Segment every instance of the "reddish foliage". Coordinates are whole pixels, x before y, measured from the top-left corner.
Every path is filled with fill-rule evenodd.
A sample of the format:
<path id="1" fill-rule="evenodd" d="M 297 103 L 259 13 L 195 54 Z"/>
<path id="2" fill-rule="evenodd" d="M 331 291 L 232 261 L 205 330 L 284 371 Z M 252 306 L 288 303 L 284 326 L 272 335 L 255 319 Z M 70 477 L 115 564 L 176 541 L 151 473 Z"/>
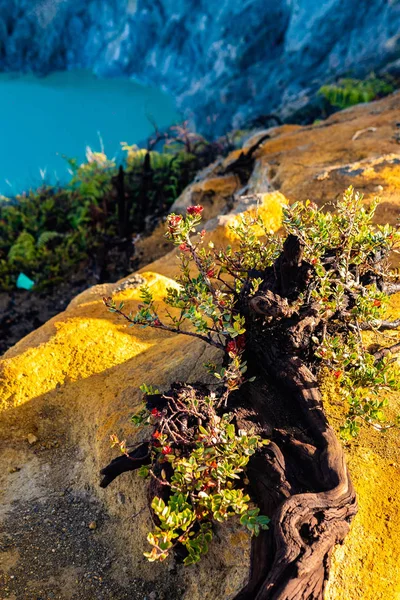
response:
<path id="1" fill-rule="evenodd" d="M 187 213 L 190 215 L 200 215 L 203 210 L 203 206 L 199 205 L 195 205 L 197 206 L 191 206 L 187 208 Z"/>

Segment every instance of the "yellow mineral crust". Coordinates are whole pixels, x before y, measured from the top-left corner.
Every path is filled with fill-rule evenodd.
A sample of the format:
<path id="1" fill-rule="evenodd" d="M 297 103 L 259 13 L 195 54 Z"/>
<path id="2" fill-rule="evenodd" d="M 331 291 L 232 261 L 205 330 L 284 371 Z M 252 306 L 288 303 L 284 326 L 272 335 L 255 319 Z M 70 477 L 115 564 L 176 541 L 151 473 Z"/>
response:
<path id="1" fill-rule="evenodd" d="M 153 330 L 137 327 L 134 332 L 128 329 L 126 323 L 110 314 L 104 306 L 100 294 L 94 294 L 93 289 L 88 293 L 83 293 L 72 304 L 71 309 L 53 318 L 40 329 L 21 341 L 4 356 L 0 364 L 0 375 L 2 383 L 0 391 L 0 406 L 7 409 L 17 406 L 66 383 L 84 379 L 130 360 L 154 346 L 162 344 L 165 334 Z M 166 278 L 149 272 L 145 278 L 157 301 L 164 297 L 167 287 L 176 284 Z M 125 301 L 127 310 L 135 311 L 140 301 L 140 290 L 138 286 L 117 293 L 113 297 L 117 302 Z M 111 292 L 114 285 L 103 291 Z"/>
<path id="2" fill-rule="evenodd" d="M 326 595 L 326 600 L 400 600 L 400 574 L 398 566 L 400 562 L 400 449 L 398 428 L 389 429 L 384 433 L 377 431 L 372 426 L 365 426 L 355 440 L 346 446 L 347 463 L 358 497 L 359 510 L 351 526 L 350 532 L 343 545 L 334 551 L 331 576 Z M 328 374 L 323 378 L 322 385 L 324 405 L 331 422 L 339 434 L 339 428 L 344 419 L 344 408 L 338 392 L 338 384 L 335 378 Z M 394 422 L 400 413 L 400 394 L 392 392 L 386 395 L 389 402 L 387 413 L 387 421 Z M 391 298 L 388 314 L 388 318 L 400 317 L 400 293 Z M 386 345 L 390 346 L 400 341 L 399 332 L 385 332 Z M 376 335 L 369 333 L 365 335 L 366 343 L 373 343 Z"/>
<path id="3" fill-rule="evenodd" d="M 385 433 L 378 432 L 371 427 L 366 427 L 361 432 L 357 439 L 346 446 L 346 456 L 348 468 L 357 493 L 359 509 L 343 546 L 337 547 L 333 555 L 331 575 L 326 594 L 326 600 L 398 600 L 400 596 L 400 575 L 398 566 L 400 559 L 400 496 L 398 492 L 400 488 L 400 457 L 399 434 L 397 429 L 389 430 Z M 337 383 L 327 378 L 322 386 L 324 395 L 324 405 L 332 424 L 338 429 L 344 418 L 344 411 L 336 387 Z M 389 399 L 394 412 L 400 413 L 400 399 L 398 394 L 391 394 Z"/>
<path id="4" fill-rule="evenodd" d="M 262 218 L 266 230 L 272 233 L 278 231 L 282 224 L 283 206 L 289 203 L 287 200 L 279 191 L 260 194 L 258 204 L 247 210 L 242 213 L 245 217 L 257 218 L 258 216 Z M 227 227 L 222 233 L 231 241 L 235 241 L 237 237 L 234 231 L 231 227 L 235 225 L 239 222 L 238 215 L 228 217 L 226 225 Z M 256 235 L 260 237 L 264 235 L 264 229 L 257 224 L 254 229 Z"/>

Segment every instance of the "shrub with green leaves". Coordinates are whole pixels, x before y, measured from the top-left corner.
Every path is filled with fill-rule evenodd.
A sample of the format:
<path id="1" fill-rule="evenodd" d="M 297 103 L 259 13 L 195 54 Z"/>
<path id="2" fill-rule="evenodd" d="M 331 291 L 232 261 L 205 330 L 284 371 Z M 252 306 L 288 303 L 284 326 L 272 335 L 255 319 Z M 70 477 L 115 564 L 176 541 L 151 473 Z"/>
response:
<path id="1" fill-rule="evenodd" d="M 146 555 L 151 560 L 164 559 L 176 544 L 183 544 L 187 550 L 186 563 L 195 562 L 205 553 L 212 536 L 212 523 L 236 514 L 254 534 L 267 527 L 268 518 L 260 515 L 245 488 L 245 470 L 251 455 L 262 451 L 265 440 L 253 431 L 240 431 L 235 424 L 235 416 L 228 407 L 233 394 L 246 383 L 257 385 L 257 377 L 246 378 L 248 362 L 253 357 L 248 351 L 250 343 L 254 349 L 254 327 L 274 339 L 274 331 L 304 320 L 301 338 L 289 338 L 294 332 L 282 335 L 282 343 L 291 345 L 316 375 L 328 370 L 338 382 L 348 413 L 342 428 L 344 440 L 356 436 L 363 422 L 381 430 L 397 425 L 386 420 L 382 392 L 399 388 L 398 368 L 390 357 L 400 346 L 374 352 L 365 346 L 362 330 L 373 330 L 379 336 L 388 323 L 385 319 L 390 291 L 385 283 L 388 273 L 390 252 L 399 247 L 400 233 L 396 227 L 372 224 L 378 201 L 367 207 L 361 194 L 349 188 L 330 213 L 309 201 L 284 207 L 284 236 L 274 234 L 259 215 L 240 214 L 231 227 L 237 243 L 222 250 L 204 242 L 205 232 L 200 227 L 202 206 L 188 207 L 186 216 L 172 214 L 168 216 L 166 237 L 178 247 L 181 266 L 177 284 L 166 291 L 166 318 L 161 318 L 149 286 L 142 287 L 140 307 L 135 314 L 124 312 L 124 303 L 117 305 L 112 298 L 104 298 L 106 306 L 134 326 L 151 327 L 198 338 L 226 352 L 222 365 L 207 364 L 206 368 L 217 380 L 215 393 L 182 385 L 178 394 L 171 391 L 161 397 L 162 403 L 152 407 L 152 389 L 144 388 L 150 409 L 144 408 L 133 419 L 136 424 L 153 426 L 153 433 L 148 442 L 150 450 L 149 464 L 141 468 L 142 476 L 151 476 L 169 490 L 166 498 L 155 497 L 151 506 L 160 522 L 147 539 L 154 548 Z M 299 282 L 288 281 L 288 296 L 282 296 L 265 287 L 267 282 L 274 282 L 279 271 L 291 273 L 294 268 Z M 282 280 L 280 290 L 286 289 Z"/>
<path id="2" fill-rule="evenodd" d="M 198 561 L 207 551 L 213 535 L 212 522 L 225 522 L 229 517 L 238 516 L 241 522 L 253 535 L 258 535 L 260 529 L 268 527 L 269 518 L 259 514 L 259 509 L 251 503 L 249 495 L 242 489 L 244 472 L 250 458 L 266 441 L 254 433 L 242 431 L 237 432 L 232 422 L 233 414 L 225 413 L 219 416 L 217 408 L 221 400 L 213 393 L 205 396 L 193 387 L 189 386 L 170 397 L 163 408 L 145 409 L 133 418 L 136 424 L 150 423 L 155 429 L 152 434 L 150 465 L 141 467 L 139 474 L 145 478 L 151 476 L 168 489 L 168 499 L 154 497 L 151 506 L 160 523 L 147 537 L 153 549 L 145 554 L 150 561 L 166 559 L 170 550 L 179 543 L 188 551 L 183 563 L 190 564 Z M 166 477 L 166 464 L 172 467 L 172 476 Z"/>
<path id="3" fill-rule="evenodd" d="M 388 254 L 399 244 L 400 234 L 396 227 L 371 224 L 379 201 L 374 201 L 369 208 L 364 204 L 362 195 L 349 188 L 337 203 L 334 212 L 328 212 L 311 202 L 297 203 L 285 208 L 283 223 L 286 234 L 296 236 L 304 246 L 304 259 L 312 266 L 313 282 L 306 294 L 301 294 L 287 313 L 301 310 L 301 306 L 313 300 L 328 319 L 338 324 L 344 318 L 346 327 L 324 327 L 312 340 L 312 352 L 318 364 L 327 366 L 342 384 L 341 389 L 350 407 L 349 417 L 343 429 L 343 435 L 347 436 L 356 433 L 362 421 L 373 422 L 384 419 L 382 408 L 384 403 L 378 399 L 382 390 L 397 387 L 393 363 L 387 355 L 376 361 L 364 345 L 361 330 L 368 328 L 378 331 L 386 310 L 389 297 L 380 284 L 389 272 Z M 260 272 L 273 265 L 282 250 L 283 238 L 270 232 L 261 217 L 239 216 L 232 227 L 237 239 L 237 246 L 215 251 L 212 242 L 207 249 L 203 244 L 204 230 L 195 230 L 201 219 L 202 207 L 189 207 L 186 217 L 179 215 L 168 215 L 166 237 L 180 248 L 181 273 L 177 280 L 179 287 L 170 288 L 165 299 L 166 304 L 175 309 L 175 314 L 169 314 L 168 322 L 162 322 L 157 312 L 150 290 L 144 286 L 142 293 L 143 305 L 136 314 L 124 315 L 131 323 L 154 327 L 186 335 L 193 335 L 219 348 L 226 348 L 230 357 L 230 364 L 214 374 L 227 385 L 227 395 L 242 384 L 247 362 L 242 360 L 245 344 L 245 317 L 236 311 L 237 301 L 245 285 L 251 285 L 253 295 L 257 292 L 261 279 L 254 277 L 246 284 L 249 271 Z M 194 262 L 199 274 L 193 277 L 190 267 Z M 112 311 L 116 309 L 110 299 L 107 304 Z M 355 299 L 349 303 L 348 292 Z"/>
<path id="4" fill-rule="evenodd" d="M 395 87 L 394 81 L 389 76 L 383 77 L 378 77 L 372 73 L 369 77 L 363 80 L 348 78 L 340 79 L 337 83 L 324 85 L 319 89 L 318 94 L 331 106 L 340 110 L 347 108 L 360 103 L 370 102 L 379 98 L 389 95 L 394 91 Z"/>
<path id="5" fill-rule="evenodd" d="M 304 243 L 305 259 L 313 265 L 318 284 L 311 291 L 311 298 L 318 302 L 329 318 L 338 324 L 343 320 L 346 325 L 341 327 L 326 326 L 312 339 L 314 356 L 328 369 L 339 382 L 342 396 L 349 408 L 348 416 L 342 428 L 342 434 L 345 440 L 358 434 L 360 425 L 364 422 L 374 425 L 378 430 L 395 424 L 385 422 L 384 408 L 387 404 L 387 399 L 382 399 L 382 392 L 392 389 L 400 389 L 397 368 L 389 355 L 378 358 L 368 350 L 363 339 L 362 330 L 369 329 L 379 333 L 387 310 L 389 298 L 383 284 L 389 273 L 389 253 L 399 245 L 400 235 L 398 228 L 387 225 L 373 225 L 372 221 L 378 204 L 376 199 L 369 207 L 365 206 L 362 195 L 349 188 L 337 203 L 335 212 L 324 212 L 311 203 L 292 205 L 285 215 L 284 224 L 287 231 L 299 237 Z M 330 248 L 340 248 L 340 252 L 329 255 Z"/>
<path id="6" fill-rule="evenodd" d="M 189 131 L 186 125 L 165 132 L 160 138 L 165 144 L 160 151 L 143 149 L 123 143 L 122 148 L 125 154 L 124 168 L 121 175 L 117 164 L 103 153 L 87 149 L 87 160 L 79 165 L 76 159 L 67 159 L 71 176 L 70 182 L 62 186 L 42 186 L 14 198 L 0 200 L 0 287 L 5 290 L 14 289 L 19 272 L 23 272 L 36 282 L 36 289 L 48 288 L 59 283 L 61 279 L 76 272 L 76 266 L 89 265 L 104 260 L 109 250 L 123 248 L 122 240 L 131 238 L 137 234 L 146 233 L 168 209 L 183 190 L 193 179 L 198 170 L 209 164 L 224 147 L 215 143 L 209 144 L 200 136 Z M 130 271 L 127 263 L 124 272 L 116 275 L 122 276 Z M 126 244 L 127 252 L 133 248 L 132 244 Z M 103 265 L 97 265 L 100 272 Z"/>

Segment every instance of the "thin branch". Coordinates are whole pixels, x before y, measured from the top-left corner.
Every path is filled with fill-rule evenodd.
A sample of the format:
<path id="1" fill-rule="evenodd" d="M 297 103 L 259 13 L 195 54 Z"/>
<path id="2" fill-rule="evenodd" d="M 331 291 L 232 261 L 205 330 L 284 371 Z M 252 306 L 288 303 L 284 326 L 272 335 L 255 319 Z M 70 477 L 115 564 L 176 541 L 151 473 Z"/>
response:
<path id="1" fill-rule="evenodd" d="M 362 415 L 357 415 L 357 417 L 361 419 L 368 425 L 372 427 L 378 431 L 385 431 L 390 429 L 397 426 L 393 423 L 386 425 L 381 425 L 370 420 Z"/>
<path id="2" fill-rule="evenodd" d="M 234 288 L 229 285 L 225 280 L 221 278 L 220 274 L 219 272 L 217 277 L 214 278 L 216 279 L 222 283 L 222 284 L 226 286 L 226 287 L 229 291 L 230 292 L 234 294 L 236 293 Z"/>
<path id="3" fill-rule="evenodd" d="M 368 331 L 372 331 L 379 330 L 377 331 L 390 330 L 394 330 L 400 327 L 400 318 L 394 321 L 384 320 L 375 321 L 373 324 L 369 323 L 362 323 L 360 326 L 361 330 Z"/>
<path id="4" fill-rule="evenodd" d="M 397 343 L 390 347 L 384 348 L 378 351 L 373 355 L 375 359 L 375 361 L 379 361 L 380 360 L 389 354 L 395 354 L 399 352 L 400 352 L 400 343 Z"/>
<path id="5" fill-rule="evenodd" d="M 384 292 L 388 295 L 393 295 L 399 292 L 400 292 L 400 283 L 389 283 L 385 285 Z"/>
<path id="6" fill-rule="evenodd" d="M 168 486 L 171 487 L 171 485 L 169 482 L 161 480 L 161 479 L 157 477 L 151 469 L 150 468 L 149 472 L 152 477 L 160 484 L 164 486 Z"/>
<path id="7" fill-rule="evenodd" d="M 204 270 L 201 260 L 196 251 L 197 249 L 192 243 L 188 235 L 187 237 L 186 244 L 190 251 L 192 257 L 196 265 L 199 272 L 202 276 L 212 296 L 217 307 L 219 308 L 219 303 L 215 288 L 212 284 L 210 278 Z"/>
<path id="8" fill-rule="evenodd" d="M 215 341 L 210 335 L 206 336 L 193 332 L 186 331 L 176 328 L 170 327 L 159 322 L 158 326 L 150 323 L 137 322 L 133 319 L 120 310 L 112 306 L 104 301 L 105 306 L 112 309 L 112 313 L 113 312 L 121 316 L 131 324 L 136 325 L 142 325 L 148 326 L 155 329 L 159 329 L 173 333 L 185 335 L 193 337 L 200 339 L 205 342 L 218 348 L 224 350 L 224 345 L 220 343 Z"/>

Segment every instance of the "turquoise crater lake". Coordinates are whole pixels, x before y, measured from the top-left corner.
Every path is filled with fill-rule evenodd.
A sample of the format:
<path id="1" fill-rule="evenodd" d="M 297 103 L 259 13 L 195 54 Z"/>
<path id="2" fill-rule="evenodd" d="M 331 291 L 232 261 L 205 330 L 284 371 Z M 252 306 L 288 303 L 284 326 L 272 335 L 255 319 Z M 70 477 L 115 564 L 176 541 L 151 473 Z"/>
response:
<path id="1" fill-rule="evenodd" d="M 86 146 L 97 152 L 103 148 L 110 159 L 120 153 L 120 141 L 132 144 L 142 142 L 154 131 L 149 116 L 161 129 L 180 120 L 180 116 L 175 108 L 173 99 L 159 90 L 143 86 L 130 80 L 112 79 L 99 79 L 87 72 L 58 72 L 43 78 L 27 75 L 0 74 L 0 195 L 12 196 L 45 183 L 65 182 L 69 179 L 68 165 L 62 155 L 84 161 Z"/>

